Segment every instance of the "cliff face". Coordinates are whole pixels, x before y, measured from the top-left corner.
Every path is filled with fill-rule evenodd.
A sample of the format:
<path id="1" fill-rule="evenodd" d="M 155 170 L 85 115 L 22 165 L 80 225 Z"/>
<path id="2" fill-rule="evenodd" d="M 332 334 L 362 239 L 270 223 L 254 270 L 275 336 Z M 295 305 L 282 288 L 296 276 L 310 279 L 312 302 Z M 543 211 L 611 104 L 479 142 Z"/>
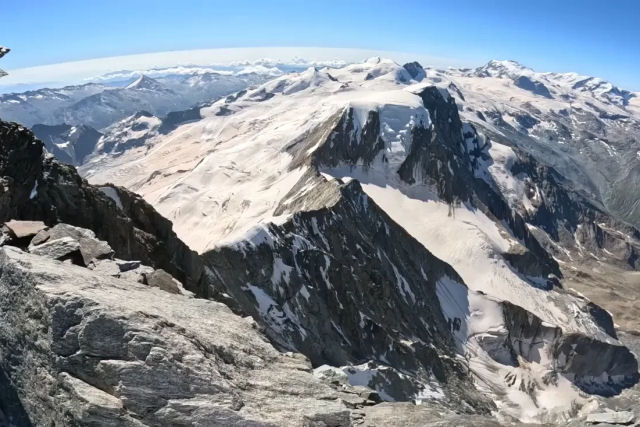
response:
<path id="1" fill-rule="evenodd" d="M 283 349 L 298 351 L 306 355 L 316 367 L 322 365 L 343 366 L 372 361 L 375 365 L 399 371 L 403 380 L 376 383 L 375 378 L 367 384 L 389 398 L 402 401 L 418 399 L 427 390 L 439 390 L 446 395 L 442 405 L 481 413 L 491 410 L 492 404 L 475 391 L 464 365 L 455 361 L 455 345 L 450 333 L 451 319 L 448 324 L 436 295 L 436 284 L 446 278 L 461 281 L 453 269 L 429 253 L 380 210 L 355 182 L 341 186 L 326 182 L 321 176 L 315 178 L 314 200 L 327 200 L 327 205 L 309 212 L 300 212 L 282 226 L 270 225 L 259 230 L 247 241 L 204 254 L 205 262 L 217 279 L 212 285 L 212 291 L 227 293 L 248 313 L 265 325 L 268 336 Z"/>
<path id="2" fill-rule="evenodd" d="M 30 131 L 15 123 L 0 122 L 0 174 L 3 178 L 2 194 L 0 194 L 0 220 L 20 219 L 43 220 L 48 226 L 61 222 L 93 230 L 99 238 L 107 241 L 120 258 L 139 260 L 151 266 L 164 269 L 183 282 L 188 287 L 197 291 L 203 278 L 203 270 L 199 257 L 180 241 L 172 230 L 172 224 L 141 198 L 125 189 L 112 186 L 97 187 L 90 185 L 80 177 L 74 167 L 60 162 L 44 152 L 42 142 L 36 139 Z"/>

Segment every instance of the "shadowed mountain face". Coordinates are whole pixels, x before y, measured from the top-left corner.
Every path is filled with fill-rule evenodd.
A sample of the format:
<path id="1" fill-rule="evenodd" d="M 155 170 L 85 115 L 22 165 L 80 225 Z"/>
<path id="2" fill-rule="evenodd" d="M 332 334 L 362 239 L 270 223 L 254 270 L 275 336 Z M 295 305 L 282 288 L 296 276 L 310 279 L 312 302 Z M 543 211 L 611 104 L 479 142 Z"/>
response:
<path id="1" fill-rule="evenodd" d="M 94 151 L 99 140 L 103 135 L 91 127 L 85 126 L 80 126 L 58 125 L 54 126 L 40 125 L 36 125 L 31 129 L 39 139 L 45 143 L 45 148 L 52 154 L 62 162 L 72 164 L 79 164 L 83 163 L 84 159 Z"/>

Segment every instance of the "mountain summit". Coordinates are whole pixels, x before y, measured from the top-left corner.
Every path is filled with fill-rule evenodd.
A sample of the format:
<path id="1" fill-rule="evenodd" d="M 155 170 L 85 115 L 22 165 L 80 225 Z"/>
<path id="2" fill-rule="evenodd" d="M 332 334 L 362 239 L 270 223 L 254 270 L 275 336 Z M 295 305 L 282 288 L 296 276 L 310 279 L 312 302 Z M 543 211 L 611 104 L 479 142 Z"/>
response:
<path id="1" fill-rule="evenodd" d="M 128 89 L 146 90 L 155 91 L 160 91 L 165 89 L 159 82 L 143 74 L 141 74 L 138 78 L 125 87 Z"/>

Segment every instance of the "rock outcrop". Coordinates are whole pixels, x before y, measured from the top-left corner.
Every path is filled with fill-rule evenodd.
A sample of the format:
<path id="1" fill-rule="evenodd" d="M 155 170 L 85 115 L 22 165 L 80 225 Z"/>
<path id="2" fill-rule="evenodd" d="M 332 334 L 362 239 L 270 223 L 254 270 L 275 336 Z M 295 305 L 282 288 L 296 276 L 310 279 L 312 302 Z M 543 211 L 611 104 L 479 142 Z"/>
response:
<path id="1" fill-rule="evenodd" d="M 353 365 L 370 360 L 400 372 L 405 386 L 394 386 L 393 382 L 365 383 L 393 400 L 416 400 L 426 390 L 441 390 L 441 404 L 452 408 L 463 407 L 472 412 L 487 413 L 493 406 L 474 390 L 467 376 L 466 368 L 455 360 L 455 349 L 448 325 L 435 292 L 437 282 L 446 276 L 461 281 L 451 267 L 437 259 L 399 227 L 364 194 L 359 184 L 353 181 L 338 188 L 332 182 L 316 187 L 315 200 L 328 200 L 327 205 L 308 212 L 298 212 L 283 226 L 270 225 L 256 230 L 252 237 L 234 247 L 226 247 L 203 255 L 217 280 L 211 283 L 212 296 L 226 292 L 245 311 L 264 324 L 269 337 L 285 350 L 302 352 L 317 366 L 325 364 L 334 366 Z M 252 269 L 243 268 L 249 261 Z"/>
<path id="2" fill-rule="evenodd" d="M 14 425 L 68 426 L 73 425 L 293 425 L 333 419 L 332 425 L 350 426 L 350 412 L 343 401 L 366 402 L 355 393 L 337 392 L 313 377 L 309 362 L 301 355 L 280 353 L 265 340 L 252 320 L 235 316 L 224 304 L 169 293 L 130 281 L 109 277 L 79 266 L 62 263 L 5 246 L 0 251 L 0 366 L 4 380 L 0 380 L 0 409 Z"/>
<path id="3" fill-rule="evenodd" d="M 63 164 L 44 153 L 42 142 L 36 139 L 30 131 L 15 123 L 0 122 L 0 175 L 3 184 L 0 195 L 0 222 L 11 219 L 38 220 L 52 226 L 61 222 L 91 230 L 98 238 L 108 242 L 117 257 L 124 259 L 139 260 L 148 265 L 165 270 L 197 293 L 204 278 L 203 268 L 198 256 L 187 247 L 173 232 L 171 222 L 160 215 L 140 197 L 122 188 L 105 186 L 100 188 L 92 186 L 80 177 L 73 166 Z M 98 247 L 90 249 L 85 244 L 85 251 L 101 251 Z"/>

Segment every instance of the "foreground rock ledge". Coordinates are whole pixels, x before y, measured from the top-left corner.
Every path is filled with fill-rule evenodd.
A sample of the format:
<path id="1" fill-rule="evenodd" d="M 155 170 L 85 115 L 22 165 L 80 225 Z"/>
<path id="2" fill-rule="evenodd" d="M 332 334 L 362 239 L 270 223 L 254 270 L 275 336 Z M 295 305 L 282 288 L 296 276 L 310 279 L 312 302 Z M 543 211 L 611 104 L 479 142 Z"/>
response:
<path id="1" fill-rule="evenodd" d="M 0 402 L 8 402 L 1 409 L 16 421 L 28 419 L 35 425 L 301 425 L 310 420 L 328 418 L 345 426 L 350 422 L 350 414 L 338 393 L 315 379 L 310 372 L 310 365 L 303 356 L 277 352 L 255 328 L 253 322 L 235 315 L 221 303 L 175 295 L 139 284 L 99 275 L 89 270 L 25 253 L 10 247 L 0 248 L 0 352 L 2 369 L 9 379 L 17 396 L 11 401 L 9 390 L 0 391 Z"/>
<path id="2" fill-rule="evenodd" d="M 17 248 L 6 246 L 0 249 L 0 423 L 5 416 L 15 425 L 78 426 L 139 426 L 146 425 L 255 426 L 259 425 L 296 426 L 328 426 L 377 425 L 378 417 L 391 413 L 402 425 L 415 426 L 439 420 L 465 418 L 441 409 L 437 411 L 408 404 L 384 404 L 379 410 L 356 389 L 335 389 L 313 377 L 309 360 L 300 354 L 278 352 L 256 328 L 255 321 L 235 315 L 222 303 L 173 294 L 132 281 L 118 279 L 81 267 L 24 252 Z M 495 425 L 491 418 L 475 416 L 489 425 Z"/>

